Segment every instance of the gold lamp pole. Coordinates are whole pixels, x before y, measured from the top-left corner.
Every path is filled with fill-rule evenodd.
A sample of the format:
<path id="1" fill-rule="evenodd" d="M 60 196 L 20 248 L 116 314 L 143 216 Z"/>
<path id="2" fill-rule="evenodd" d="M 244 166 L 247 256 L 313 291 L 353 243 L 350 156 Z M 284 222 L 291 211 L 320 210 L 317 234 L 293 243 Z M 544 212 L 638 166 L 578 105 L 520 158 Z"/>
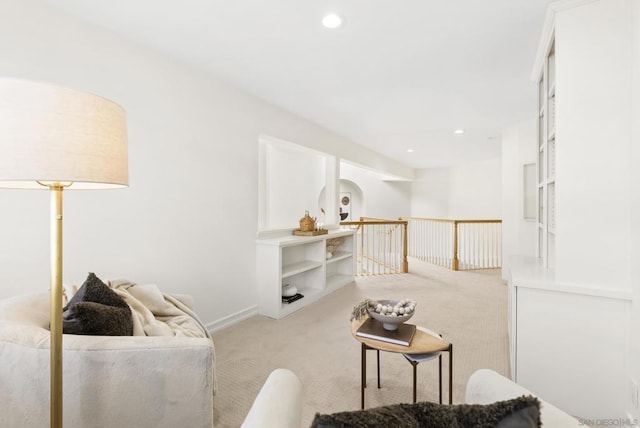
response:
<path id="1" fill-rule="evenodd" d="M 50 241 L 51 271 L 50 283 L 51 287 L 50 312 L 50 340 L 51 344 L 50 351 L 51 366 L 50 375 L 50 415 L 51 427 L 62 427 L 63 411 L 62 348 L 63 329 L 62 318 L 62 283 L 63 273 L 62 259 L 63 237 L 63 221 L 62 198 L 64 186 L 59 183 L 54 183 L 49 186 L 51 198 L 51 237 Z"/>
<path id="2" fill-rule="evenodd" d="M 104 189 L 124 187 L 128 186 L 128 167 L 125 111 L 118 104 L 98 96 L 48 84 L 10 78 L 0 78 L 0 188 L 37 189 L 50 189 L 51 201 L 50 356 L 50 425 L 54 428 L 63 428 L 63 333 L 62 314 L 63 224 L 62 195 L 64 189 Z"/>
<path id="3" fill-rule="evenodd" d="M 63 224 L 62 211 L 62 195 L 63 187 L 56 183 L 50 186 L 51 202 L 51 270 L 50 333 L 51 342 L 50 351 L 51 366 L 50 375 L 50 419 L 52 427 L 62 427 L 63 390 L 62 367 L 62 334 L 63 330 L 62 319 L 62 228 Z"/>

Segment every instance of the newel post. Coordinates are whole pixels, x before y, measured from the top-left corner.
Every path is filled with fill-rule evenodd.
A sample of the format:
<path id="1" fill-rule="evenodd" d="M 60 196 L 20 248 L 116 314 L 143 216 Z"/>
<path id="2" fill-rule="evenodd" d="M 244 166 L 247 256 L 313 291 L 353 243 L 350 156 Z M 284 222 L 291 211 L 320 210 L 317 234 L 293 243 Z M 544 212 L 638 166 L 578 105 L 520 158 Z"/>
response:
<path id="1" fill-rule="evenodd" d="M 459 263 L 457 255 L 458 255 L 458 221 L 454 219 L 454 225 L 453 246 L 452 268 L 454 270 L 459 270 Z"/>

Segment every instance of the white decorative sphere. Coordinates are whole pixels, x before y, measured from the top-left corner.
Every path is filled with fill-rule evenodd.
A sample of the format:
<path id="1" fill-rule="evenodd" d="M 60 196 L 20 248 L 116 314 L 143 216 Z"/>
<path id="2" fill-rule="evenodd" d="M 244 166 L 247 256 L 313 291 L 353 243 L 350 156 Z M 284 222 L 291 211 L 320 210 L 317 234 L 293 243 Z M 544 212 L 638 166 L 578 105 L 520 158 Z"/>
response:
<path id="1" fill-rule="evenodd" d="M 412 317 L 415 309 L 416 304 L 408 299 L 406 299 L 402 305 L 400 300 L 400 302 L 393 300 L 380 300 L 374 309 L 374 306 L 368 309 L 369 316 L 383 323 L 383 327 L 387 330 L 396 330 L 399 324 L 403 323 Z"/>
<path id="2" fill-rule="evenodd" d="M 290 297 L 296 295 L 298 290 L 297 289 L 295 286 L 288 285 L 284 285 L 282 289 L 282 296 L 286 297 Z"/>

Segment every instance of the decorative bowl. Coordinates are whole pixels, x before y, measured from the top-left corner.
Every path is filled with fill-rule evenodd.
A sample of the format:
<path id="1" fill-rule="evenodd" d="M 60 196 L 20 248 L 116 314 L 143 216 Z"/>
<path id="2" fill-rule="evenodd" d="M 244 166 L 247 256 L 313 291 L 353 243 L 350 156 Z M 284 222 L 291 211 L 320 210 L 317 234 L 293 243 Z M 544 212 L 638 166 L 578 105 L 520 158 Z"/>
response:
<path id="1" fill-rule="evenodd" d="M 397 330 L 399 324 L 403 323 L 410 319 L 415 313 L 415 308 L 416 304 L 413 302 L 408 302 L 412 304 L 414 309 L 408 314 L 398 315 L 393 316 L 391 315 L 384 315 L 380 313 L 376 312 L 374 308 L 368 308 L 367 313 L 368 311 L 369 316 L 383 323 L 384 329 L 389 330 Z M 403 301 L 393 300 L 381 300 L 377 302 L 384 306 L 394 306 Z"/>

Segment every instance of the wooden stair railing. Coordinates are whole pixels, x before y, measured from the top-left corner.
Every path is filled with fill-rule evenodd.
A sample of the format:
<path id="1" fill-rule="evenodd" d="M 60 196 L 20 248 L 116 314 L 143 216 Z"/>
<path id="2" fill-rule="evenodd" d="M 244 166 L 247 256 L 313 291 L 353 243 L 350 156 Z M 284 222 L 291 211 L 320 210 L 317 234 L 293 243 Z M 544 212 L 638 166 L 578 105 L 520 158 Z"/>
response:
<path id="1" fill-rule="evenodd" d="M 340 226 L 348 226 L 357 230 L 357 275 L 372 275 L 404 273 L 408 273 L 408 260 L 407 231 L 408 221 L 402 220 L 395 220 L 365 217 L 361 217 L 360 221 L 340 222 Z"/>
<path id="2" fill-rule="evenodd" d="M 502 220 L 497 219 L 483 220 L 460 220 L 408 217 L 400 217 L 408 222 L 409 244 L 409 256 L 435 264 L 455 270 L 474 269 L 500 268 L 502 264 L 501 233 L 501 226 Z"/>

